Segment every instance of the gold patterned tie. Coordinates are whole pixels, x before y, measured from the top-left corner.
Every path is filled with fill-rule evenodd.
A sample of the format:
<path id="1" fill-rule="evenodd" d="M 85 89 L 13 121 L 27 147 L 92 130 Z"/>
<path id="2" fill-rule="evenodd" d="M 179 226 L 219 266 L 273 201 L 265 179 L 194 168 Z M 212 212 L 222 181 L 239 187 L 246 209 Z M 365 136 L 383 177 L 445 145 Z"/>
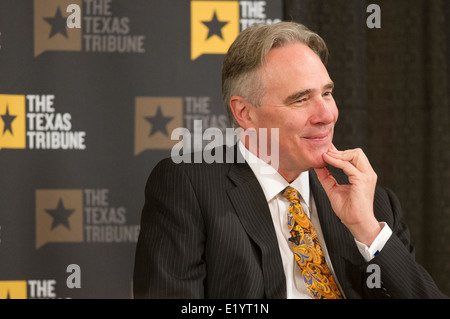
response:
<path id="1" fill-rule="evenodd" d="M 331 272 L 327 265 L 315 230 L 307 215 L 306 215 L 300 202 L 298 191 L 289 186 L 280 193 L 290 202 L 290 206 L 288 210 L 288 224 L 291 237 L 289 239 L 292 243 L 295 259 L 301 271 L 304 281 L 312 296 L 317 299 L 340 299 L 342 296 L 338 288 Z"/>

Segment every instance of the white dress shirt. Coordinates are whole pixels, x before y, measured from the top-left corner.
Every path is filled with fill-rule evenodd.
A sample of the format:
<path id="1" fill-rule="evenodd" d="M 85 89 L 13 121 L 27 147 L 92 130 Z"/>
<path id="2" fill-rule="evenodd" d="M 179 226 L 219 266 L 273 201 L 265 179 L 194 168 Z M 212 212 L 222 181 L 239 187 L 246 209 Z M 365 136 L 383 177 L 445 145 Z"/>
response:
<path id="1" fill-rule="evenodd" d="M 296 263 L 292 248 L 292 244 L 288 239 L 291 237 L 289 231 L 287 221 L 287 213 L 290 202 L 280 194 L 287 186 L 291 186 L 297 190 L 301 196 L 301 203 L 305 212 L 310 219 L 315 229 L 328 266 L 332 272 L 338 287 L 339 282 L 335 275 L 329 256 L 321 229 L 313 196 L 310 192 L 308 171 L 301 173 L 292 183 L 288 183 L 274 168 L 254 155 L 239 141 L 239 149 L 248 164 L 256 176 L 264 192 L 269 208 L 273 222 L 279 246 L 286 279 L 287 293 L 287 299 L 301 299 L 312 298 L 305 284 L 304 284 L 300 270 Z M 388 225 L 383 222 L 381 222 L 382 230 L 370 247 L 355 240 L 357 246 L 360 252 L 366 261 L 370 261 L 383 247 L 389 238 L 392 232 Z"/>

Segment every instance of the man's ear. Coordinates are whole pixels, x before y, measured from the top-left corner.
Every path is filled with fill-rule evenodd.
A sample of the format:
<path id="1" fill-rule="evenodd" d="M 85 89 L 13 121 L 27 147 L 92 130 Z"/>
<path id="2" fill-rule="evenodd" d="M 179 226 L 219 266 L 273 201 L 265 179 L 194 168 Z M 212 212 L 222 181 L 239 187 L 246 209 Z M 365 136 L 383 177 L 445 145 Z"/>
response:
<path id="1" fill-rule="evenodd" d="M 253 106 L 242 97 L 240 96 L 232 96 L 230 100 L 230 106 L 233 113 L 234 117 L 239 124 L 244 130 L 254 126 L 251 109 Z"/>

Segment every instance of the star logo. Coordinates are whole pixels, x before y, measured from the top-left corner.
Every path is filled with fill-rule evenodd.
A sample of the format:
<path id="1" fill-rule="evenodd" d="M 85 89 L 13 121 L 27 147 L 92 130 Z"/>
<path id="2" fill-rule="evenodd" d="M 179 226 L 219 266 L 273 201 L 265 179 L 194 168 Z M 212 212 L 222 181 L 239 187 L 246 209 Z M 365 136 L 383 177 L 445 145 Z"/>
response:
<path id="1" fill-rule="evenodd" d="M 165 150 L 170 149 L 178 142 L 177 139 L 172 139 L 173 132 L 177 128 L 183 127 L 183 97 L 136 97 L 135 104 L 135 141 L 134 154 L 137 155 L 145 150 L 152 149 L 156 149 Z"/>
<path id="2" fill-rule="evenodd" d="M 215 35 L 222 39 L 223 40 L 222 32 L 222 28 L 230 22 L 220 21 L 218 20 L 216 11 L 214 11 L 212 19 L 209 21 L 202 21 L 203 24 L 207 27 L 209 31 L 208 32 L 207 40 L 211 37 Z"/>
<path id="3" fill-rule="evenodd" d="M 83 242 L 83 199 L 82 190 L 78 189 L 38 189 L 36 192 L 36 249 L 37 249 L 48 243 L 67 242 Z"/>
<path id="4" fill-rule="evenodd" d="M 25 95 L 8 95 L 0 94 L 0 149 L 6 148 L 7 149 L 26 149 L 26 110 Z"/>
<path id="5" fill-rule="evenodd" d="M 16 281 L 14 280 L 12 281 L 8 280 L 6 281 L 0 281 L 0 299 L 27 299 L 27 281 L 21 280 Z"/>
<path id="6" fill-rule="evenodd" d="M 161 106 L 159 105 L 156 113 L 154 117 L 146 116 L 145 118 L 151 125 L 151 130 L 149 136 L 151 136 L 158 132 L 160 132 L 165 135 L 169 137 L 167 130 L 167 124 L 175 117 L 171 116 L 164 116 L 162 113 Z"/>
<path id="7" fill-rule="evenodd" d="M 66 38 L 68 38 L 66 27 L 66 18 L 63 17 L 61 13 L 60 6 L 58 6 L 57 10 L 54 17 L 45 17 L 44 19 L 51 27 L 49 38 L 51 38 L 57 34 L 61 34 Z"/>
<path id="8" fill-rule="evenodd" d="M 65 227 L 70 230 L 70 227 L 68 219 L 70 215 L 74 213 L 75 209 L 66 209 L 64 206 L 62 199 L 60 198 L 57 206 L 56 209 L 48 209 L 44 210 L 53 218 L 53 220 L 51 228 L 52 229 L 59 225 L 63 225 Z"/>
<path id="9" fill-rule="evenodd" d="M 81 9 L 83 0 L 33 0 L 34 16 L 34 56 L 36 57 L 47 51 L 82 51 L 82 28 L 71 28 L 67 27 L 67 18 L 70 16 L 66 9 L 71 4 L 80 6 Z"/>
<path id="10" fill-rule="evenodd" d="M 6 108 L 6 112 L 3 116 L 2 114 L 1 117 L 4 123 L 3 134 L 3 135 L 8 131 L 13 135 L 12 127 L 11 125 L 14 120 L 15 120 L 16 116 L 14 115 L 10 115 L 9 111 L 9 107 L 7 104 Z"/>
<path id="11" fill-rule="evenodd" d="M 239 19 L 240 8 L 239 1 L 191 1 L 191 60 L 195 60 L 200 56 L 204 54 L 225 54 L 232 43 L 239 33 L 240 28 Z"/>

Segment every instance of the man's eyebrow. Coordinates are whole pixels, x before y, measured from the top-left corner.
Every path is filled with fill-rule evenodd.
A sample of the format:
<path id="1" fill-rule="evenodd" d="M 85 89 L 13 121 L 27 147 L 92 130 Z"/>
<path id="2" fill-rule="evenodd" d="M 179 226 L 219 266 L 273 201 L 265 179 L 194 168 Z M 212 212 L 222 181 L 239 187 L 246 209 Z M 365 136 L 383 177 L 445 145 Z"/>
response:
<path id="1" fill-rule="evenodd" d="M 325 85 L 324 88 L 325 89 L 333 89 L 334 87 L 335 86 L 333 81 L 331 81 L 331 82 Z"/>
<path id="2" fill-rule="evenodd" d="M 315 90 L 311 89 L 305 89 L 307 90 L 300 91 L 293 94 L 287 97 L 284 101 L 285 104 L 289 104 L 300 99 L 304 96 L 308 94 L 309 94 Z"/>
<path id="3" fill-rule="evenodd" d="M 300 91 L 290 95 L 284 101 L 285 104 L 289 104 L 302 98 L 302 97 L 315 91 L 315 89 L 305 89 L 307 90 Z M 323 90 L 327 90 L 335 88 L 334 87 L 334 82 L 330 81 L 332 82 L 327 83 L 323 88 Z"/>

